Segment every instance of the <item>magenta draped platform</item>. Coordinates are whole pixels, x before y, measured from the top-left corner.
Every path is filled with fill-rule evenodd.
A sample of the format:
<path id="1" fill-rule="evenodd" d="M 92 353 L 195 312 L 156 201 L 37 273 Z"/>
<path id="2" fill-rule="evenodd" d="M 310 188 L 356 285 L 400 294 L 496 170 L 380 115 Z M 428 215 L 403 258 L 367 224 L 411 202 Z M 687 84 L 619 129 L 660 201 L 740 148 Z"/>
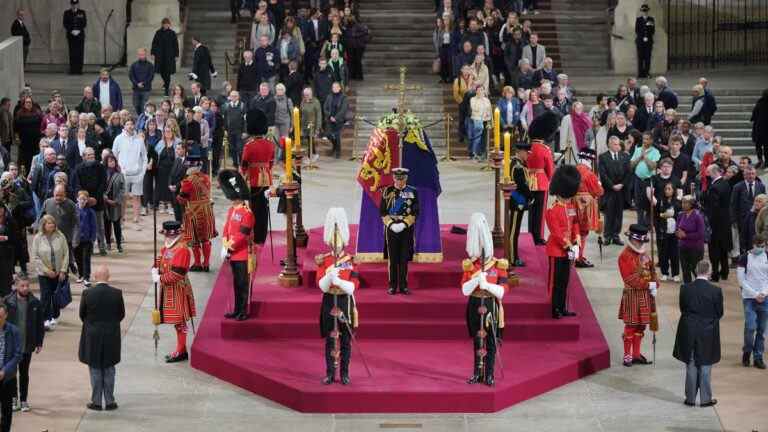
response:
<path id="1" fill-rule="evenodd" d="M 310 229 L 310 248 L 298 253 L 304 284 L 295 288 L 283 288 L 276 283 L 280 264 L 270 262 L 268 247 L 263 249 L 254 283 L 250 319 L 243 322 L 224 320 L 223 315 L 232 305 L 231 273 L 228 265 L 222 266 L 192 347 L 192 367 L 301 412 L 332 413 L 495 412 L 605 368 L 611 364 L 608 347 L 577 274 L 572 271 L 569 303 L 578 317 L 552 321 L 546 294 L 547 260 L 542 247 L 534 247 L 528 234 L 521 235 L 522 254 L 528 265 L 518 271 L 521 281 L 504 299 L 507 324 L 501 349 L 502 362 L 497 362 L 496 388 L 465 384 L 472 371 L 473 355 L 464 320 L 466 301 L 460 290 L 461 261 L 464 257 L 465 235 L 450 234 L 450 226 L 441 226 L 444 262 L 435 264 L 413 263 L 409 273 L 411 296 L 386 295 L 386 263 L 360 264 L 361 286 L 356 295 L 360 316 L 359 343 L 374 376 L 368 377 L 357 350 L 353 348 L 350 386 L 321 385 L 324 374 L 323 342 L 318 327 L 321 292 L 315 285 L 315 255 L 323 252 L 321 229 Z M 276 261 L 284 255 L 284 243 L 276 244 Z M 356 226 L 351 226 L 352 242 L 348 250 L 355 250 Z M 274 239 L 284 239 L 284 235 L 275 233 Z"/>

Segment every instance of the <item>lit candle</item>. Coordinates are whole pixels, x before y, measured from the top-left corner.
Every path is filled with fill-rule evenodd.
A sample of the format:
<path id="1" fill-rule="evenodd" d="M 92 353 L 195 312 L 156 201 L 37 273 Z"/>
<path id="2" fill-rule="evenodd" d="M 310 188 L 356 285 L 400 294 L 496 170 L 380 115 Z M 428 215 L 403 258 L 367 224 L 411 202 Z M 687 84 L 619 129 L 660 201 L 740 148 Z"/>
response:
<path id="1" fill-rule="evenodd" d="M 301 147 L 301 132 L 300 115 L 300 111 L 298 107 L 294 107 L 293 112 L 294 141 L 295 149 L 300 151 Z"/>
<path id="2" fill-rule="evenodd" d="M 500 149 L 501 141 L 500 128 L 501 124 L 500 119 L 500 108 L 496 107 L 493 114 L 494 134 L 494 149 L 497 153 Z"/>
<path id="3" fill-rule="evenodd" d="M 290 137 L 285 137 L 285 182 L 289 183 L 292 182 L 292 174 L 293 154 L 293 150 L 292 141 Z"/>
<path id="4" fill-rule="evenodd" d="M 509 132 L 504 132 L 504 144 L 503 167 L 503 180 L 505 183 L 510 181 L 510 173 L 511 151 L 511 136 Z"/>

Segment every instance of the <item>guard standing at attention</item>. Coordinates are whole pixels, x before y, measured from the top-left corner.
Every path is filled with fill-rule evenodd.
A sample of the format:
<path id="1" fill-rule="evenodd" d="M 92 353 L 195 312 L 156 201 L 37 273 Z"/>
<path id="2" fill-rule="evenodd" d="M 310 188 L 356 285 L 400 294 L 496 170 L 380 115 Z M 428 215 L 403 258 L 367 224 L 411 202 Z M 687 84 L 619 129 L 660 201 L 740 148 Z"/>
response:
<path id="1" fill-rule="evenodd" d="M 546 243 L 543 238 L 544 212 L 547 204 L 549 184 L 554 172 L 554 163 L 551 149 L 546 143 L 559 128 L 560 122 L 558 115 L 549 110 L 533 119 L 528 130 L 531 147 L 528 153 L 527 164 L 530 175 L 529 186 L 533 196 L 528 218 L 528 228 L 536 245 L 542 245 Z"/>
<path id="2" fill-rule="evenodd" d="M 346 385 L 350 384 L 349 367 L 351 352 L 351 330 L 358 327 L 358 313 L 353 291 L 359 286 L 359 279 L 354 257 L 343 250 L 349 244 L 349 226 L 344 208 L 330 208 L 327 214 L 324 229 L 324 241 L 332 250 L 328 253 L 319 255 L 315 258 L 317 266 L 316 283 L 323 293 L 319 320 L 321 335 L 325 340 L 326 376 L 321 383 L 328 385 L 335 381 L 336 370 L 339 369 L 341 384 Z"/>
<path id="3" fill-rule="evenodd" d="M 524 267 L 525 263 L 520 259 L 519 254 L 518 241 L 524 213 L 529 208 L 533 195 L 530 189 L 530 176 L 526 165 L 531 148 L 531 144 L 525 141 L 521 141 L 516 144 L 517 151 L 515 156 L 511 158 L 511 179 L 514 185 L 514 189 L 510 198 L 510 222 L 511 226 L 509 232 L 511 233 L 510 250 L 511 265 L 517 267 Z"/>
<path id="4" fill-rule="evenodd" d="M 469 384 L 484 383 L 489 386 L 494 386 L 494 371 L 498 340 L 502 338 L 502 330 L 505 325 L 502 299 L 508 288 L 508 270 L 509 264 L 506 259 L 497 259 L 493 257 L 493 241 L 488 223 L 483 213 L 474 213 L 471 217 L 467 235 L 466 251 L 470 258 L 463 260 L 462 293 L 469 298 L 465 315 L 469 336 L 474 340 L 474 371 L 468 382 Z"/>
<path id="5" fill-rule="evenodd" d="M 194 261 L 190 271 L 195 272 L 208 272 L 210 268 L 211 240 L 217 236 L 211 198 L 211 180 L 201 169 L 201 162 L 200 155 L 188 155 L 185 161 L 188 166 L 186 177 L 181 181 L 179 194 L 176 200 L 184 207 L 183 218 L 184 230 L 191 242 Z"/>
<path id="6" fill-rule="evenodd" d="M 82 74 L 84 58 L 85 29 L 87 25 L 87 20 L 85 11 L 79 9 L 79 0 L 70 0 L 71 8 L 64 12 L 63 21 L 63 25 L 67 33 L 67 37 L 69 53 L 69 74 L 74 74 L 78 75 Z"/>
<path id="7" fill-rule="evenodd" d="M 385 239 L 384 258 L 389 260 L 389 285 L 388 294 L 393 295 L 399 292 L 406 295 L 410 294 L 407 284 L 408 263 L 413 258 L 415 242 L 415 231 L 414 227 L 419 211 L 419 203 L 416 188 L 407 185 L 407 177 L 409 170 L 405 168 L 396 168 L 392 170 L 394 178 L 394 185 L 387 187 L 382 195 L 380 206 L 380 213 L 385 229 Z"/>
<path id="8" fill-rule="evenodd" d="M 241 172 L 245 177 L 250 187 L 250 208 L 253 213 L 255 221 L 254 234 L 254 242 L 258 248 L 265 243 L 268 231 L 270 215 L 268 197 L 264 195 L 269 193 L 272 182 L 272 171 L 274 156 L 274 143 L 265 137 L 268 129 L 267 119 L 263 111 L 256 109 L 251 109 L 247 115 L 247 132 L 250 136 L 248 141 L 244 145 L 240 167 Z"/>
<path id="9" fill-rule="evenodd" d="M 249 190 L 245 181 L 240 174 L 233 170 L 229 169 L 219 172 L 219 184 L 226 198 L 231 201 L 232 205 L 228 211 L 225 223 L 222 230 L 222 256 L 230 262 L 233 278 L 233 310 L 225 314 L 225 318 L 241 321 L 248 319 L 248 308 L 250 281 L 249 276 L 256 270 L 254 258 L 251 253 L 251 244 L 254 221 L 253 215 L 246 203 L 249 197 Z"/>
<path id="10" fill-rule="evenodd" d="M 578 155 L 580 162 L 576 167 L 581 176 L 581 181 L 578 192 L 575 199 L 578 221 L 580 229 L 580 241 L 579 255 L 576 260 L 575 267 L 580 268 L 590 268 L 595 266 L 584 256 L 586 245 L 586 239 L 590 231 L 598 233 L 602 231 L 598 200 L 603 196 L 604 190 L 597 175 L 593 172 L 592 167 L 596 158 L 596 153 L 594 149 L 586 148 L 580 151 Z"/>
<path id="11" fill-rule="evenodd" d="M 655 21 L 653 17 L 648 16 L 649 7 L 646 3 L 640 7 L 641 15 L 637 17 L 635 25 L 635 31 L 636 37 L 635 41 L 637 49 L 638 65 L 638 78 L 649 78 L 655 30 Z"/>

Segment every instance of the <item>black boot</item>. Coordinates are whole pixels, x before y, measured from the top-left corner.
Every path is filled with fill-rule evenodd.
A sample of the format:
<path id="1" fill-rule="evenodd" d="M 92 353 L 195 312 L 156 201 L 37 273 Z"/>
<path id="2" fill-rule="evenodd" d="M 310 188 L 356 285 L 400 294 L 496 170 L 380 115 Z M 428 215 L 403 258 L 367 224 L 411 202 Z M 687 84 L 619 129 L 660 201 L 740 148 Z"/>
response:
<path id="1" fill-rule="evenodd" d="M 480 382 L 481 382 L 481 370 L 477 361 L 477 359 L 475 359 L 474 371 L 473 374 L 467 381 L 468 384 L 476 384 Z"/>
<path id="2" fill-rule="evenodd" d="M 750 354 L 749 352 L 745 352 L 742 356 L 742 365 L 745 367 L 749 367 L 750 365 Z"/>
<path id="3" fill-rule="evenodd" d="M 335 372 L 330 372 L 332 373 L 327 374 L 325 378 L 321 381 L 323 385 L 328 385 L 332 384 L 335 380 Z"/>

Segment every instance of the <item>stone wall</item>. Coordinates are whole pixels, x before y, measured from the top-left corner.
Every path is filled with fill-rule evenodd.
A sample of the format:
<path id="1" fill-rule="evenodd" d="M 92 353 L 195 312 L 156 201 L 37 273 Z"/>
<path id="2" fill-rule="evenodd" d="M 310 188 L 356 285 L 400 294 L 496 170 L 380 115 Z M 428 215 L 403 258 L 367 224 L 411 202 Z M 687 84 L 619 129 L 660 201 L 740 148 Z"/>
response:
<path id="1" fill-rule="evenodd" d="M 19 94 L 24 85 L 23 48 L 21 37 L 7 38 L 0 43 L 0 78 L 0 97 L 9 97 L 12 101 L 12 105 L 15 105 Z"/>
<path id="2" fill-rule="evenodd" d="M 0 40 L 10 36 L 10 26 L 18 8 L 22 7 L 27 11 L 26 25 L 31 34 L 32 42 L 28 62 L 46 64 L 68 64 L 68 49 L 65 31 L 63 27 L 63 13 L 69 6 L 69 1 L 63 0 L 0 0 L 0 16 L 3 20 L 0 26 Z M 104 60 L 104 26 L 110 10 L 114 9 L 114 13 L 108 24 L 107 35 L 107 63 L 112 64 L 118 62 L 123 54 L 125 45 L 124 38 L 126 23 L 126 0 L 80 0 L 80 8 L 87 13 L 87 21 L 85 48 L 85 64 L 101 64 Z"/>
<path id="3" fill-rule="evenodd" d="M 668 36 L 664 25 L 665 21 L 664 10 L 659 0 L 619 0 L 614 16 L 614 24 L 611 37 L 611 50 L 614 72 L 620 74 L 637 75 L 637 52 L 635 44 L 635 35 L 634 26 L 642 4 L 648 4 L 650 8 L 649 15 L 655 18 L 656 28 L 651 63 L 651 75 L 666 73 L 667 68 Z"/>

